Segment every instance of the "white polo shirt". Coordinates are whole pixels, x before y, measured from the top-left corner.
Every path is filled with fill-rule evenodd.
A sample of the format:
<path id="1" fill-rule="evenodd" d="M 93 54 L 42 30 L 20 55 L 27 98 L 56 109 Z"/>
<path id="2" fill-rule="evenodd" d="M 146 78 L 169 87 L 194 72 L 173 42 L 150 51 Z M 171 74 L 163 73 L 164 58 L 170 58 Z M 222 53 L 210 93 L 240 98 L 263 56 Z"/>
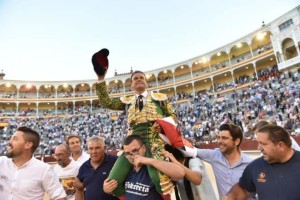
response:
<path id="1" fill-rule="evenodd" d="M 65 191 L 61 185 L 57 176 L 51 166 L 33 157 L 26 163 L 22 166 L 18 168 L 13 162 L 11 158 L 7 158 L 6 156 L 0 156 L 0 199 L 7 200 L 42 200 L 46 191 L 52 199 L 58 199 L 66 197 Z"/>
<path id="2" fill-rule="evenodd" d="M 83 151 L 82 150 L 81 156 L 76 160 L 80 165 L 80 166 L 86 161 L 90 158 L 90 155 Z M 71 159 L 74 160 L 72 156 L 71 155 Z"/>

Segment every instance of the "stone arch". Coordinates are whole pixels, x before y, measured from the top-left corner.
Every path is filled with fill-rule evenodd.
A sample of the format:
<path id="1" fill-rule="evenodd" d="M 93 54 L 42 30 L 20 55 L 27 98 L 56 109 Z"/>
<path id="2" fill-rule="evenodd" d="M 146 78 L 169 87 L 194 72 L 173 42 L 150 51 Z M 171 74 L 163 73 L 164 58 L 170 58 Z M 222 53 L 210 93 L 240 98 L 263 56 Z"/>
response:
<path id="1" fill-rule="evenodd" d="M 297 56 L 298 56 L 298 54 L 295 43 L 294 43 L 293 39 L 289 38 L 287 38 L 283 40 L 281 46 L 283 54 L 285 60 L 288 60 L 293 58 Z"/>

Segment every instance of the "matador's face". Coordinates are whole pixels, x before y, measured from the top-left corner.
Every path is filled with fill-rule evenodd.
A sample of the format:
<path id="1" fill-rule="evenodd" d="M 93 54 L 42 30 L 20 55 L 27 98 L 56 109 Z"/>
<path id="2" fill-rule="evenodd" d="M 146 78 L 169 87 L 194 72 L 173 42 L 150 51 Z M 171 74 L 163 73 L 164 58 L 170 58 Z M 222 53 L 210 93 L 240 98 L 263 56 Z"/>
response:
<path id="1" fill-rule="evenodd" d="M 142 73 L 136 73 L 132 76 L 131 81 L 131 86 L 132 90 L 133 90 L 138 93 L 140 94 L 145 91 L 146 87 L 148 86 L 146 78 L 144 74 Z"/>

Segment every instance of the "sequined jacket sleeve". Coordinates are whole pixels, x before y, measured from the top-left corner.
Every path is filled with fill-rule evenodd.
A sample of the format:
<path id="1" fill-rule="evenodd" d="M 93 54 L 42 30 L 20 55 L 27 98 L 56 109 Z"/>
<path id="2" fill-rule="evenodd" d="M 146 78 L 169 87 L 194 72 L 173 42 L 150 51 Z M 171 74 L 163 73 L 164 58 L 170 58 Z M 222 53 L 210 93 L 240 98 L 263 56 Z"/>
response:
<path id="1" fill-rule="evenodd" d="M 173 118 L 175 122 L 177 120 L 177 116 L 174 110 L 172 105 L 166 100 L 167 101 L 163 101 L 162 103 L 163 105 L 161 106 L 164 114 L 166 116 L 164 117 L 169 117 L 169 116 Z"/>
<path id="2" fill-rule="evenodd" d="M 103 83 L 97 83 L 96 86 L 96 92 L 98 96 L 100 103 L 103 107 L 113 110 L 125 110 L 125 104 L 122 103 L 120 99 L 121 98 L 110 98 L 108 92 L 105 82 L 101 82 Z"/>

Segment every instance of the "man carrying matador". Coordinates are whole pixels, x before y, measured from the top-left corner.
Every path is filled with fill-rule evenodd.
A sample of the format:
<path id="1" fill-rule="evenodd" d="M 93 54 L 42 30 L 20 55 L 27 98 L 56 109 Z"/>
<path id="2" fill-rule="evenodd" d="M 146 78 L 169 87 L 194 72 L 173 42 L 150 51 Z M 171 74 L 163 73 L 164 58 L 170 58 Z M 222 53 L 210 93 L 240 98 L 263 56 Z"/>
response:
<path id="1" fill-rule="evenodd" d="M 164 150 L 164 141 L 160 138 L 159 134 L 162 130 L 157 120 L 162 118 L 169 117 L 176 119 L 176 115 L 170 103 L 168 103 L 166 94 L 150 92 L 146 90 L 147 86 L 148 86 L 145 74 L 141 71 L 136 71 L 131 74 L 131 87 L 134 92 L 134 95 L 120 98 L 110 98 L 109 96 L 104 78 L 108 68 L 108 61 L 107 57 L 109 53 L 108 49 L 103 49 L 93 55 L 92 62 L 96 73 L 98 77 L 98 81 L 96 85 L 96 89 L 101 105 L 106 108 L 113 110 L 125 110 L 128 116 L 128 127 L 129 125 L 128 135 L 133 134 L 139 134 L 144 140 L 144 142 L 147 146 L 146 156 L 164 160 L 162 153 Z M 121 196 L 125 193 L 124 185 L 124 181 L 130 171 L 132 166 L 125 157 L 121 154 L 108 177 L 118 181 L 118 187 L 112 193 L 117 196 Z M 174 191 L 174 186 L 170 178 L 160 172 L 151 166 L 148 166 L 148 172 L 157 190 L 162 196 L 165 199 L 170 199 L 170 194 Z"/>

